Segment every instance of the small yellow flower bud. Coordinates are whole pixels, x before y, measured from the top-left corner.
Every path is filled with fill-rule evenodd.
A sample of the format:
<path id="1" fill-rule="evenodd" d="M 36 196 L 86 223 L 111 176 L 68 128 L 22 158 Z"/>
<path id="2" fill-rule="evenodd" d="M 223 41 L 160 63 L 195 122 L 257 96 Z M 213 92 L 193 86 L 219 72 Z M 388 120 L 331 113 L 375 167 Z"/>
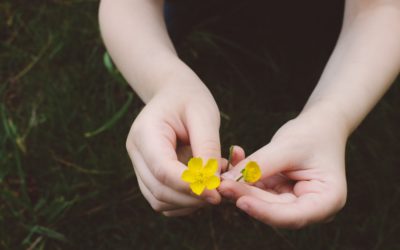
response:
<path id="1" fill-rule="evenodd" d="M 252 161 L 251 161 L 247 163 L 245 167 L 241 172 L 245 182 L 252 183 L 256 182 L 260 179 L 262 174 L 259 166 L 256 162 Z"/>

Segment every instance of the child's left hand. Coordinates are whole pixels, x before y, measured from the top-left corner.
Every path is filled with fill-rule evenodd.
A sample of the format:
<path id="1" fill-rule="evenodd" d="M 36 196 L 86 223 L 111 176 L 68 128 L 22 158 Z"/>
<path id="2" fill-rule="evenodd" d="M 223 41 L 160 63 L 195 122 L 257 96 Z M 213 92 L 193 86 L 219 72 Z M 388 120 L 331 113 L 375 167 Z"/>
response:
<path id="1" fill-rule="evenodd" d="M 343 130 L 339 129 L 339 124 L 330 122 L 328 117 L 322 113 L 318 115 L 301 115 L 297 118 L 288 122 L 278 130 L 270 143 L 237 164 L 234 168 L 222 175 L 223 181 L 218 189 L 222 195 L 236 201 L 236 205 L 251 216 L 269 225 L 288 228 L 299 228 L 312 223 L 330 220 L 345 204 L 347 190 L 346 185 L 344 156 L 345 152 L 345 146 L 348 134 Z M 235 180 L 241 176 L 240 172 L 249 160 L 259 163 L 262 173 L 261 179 L 252 186 Z M 240 148 L 239 155 L 244 159 L 244 152 Z"/>

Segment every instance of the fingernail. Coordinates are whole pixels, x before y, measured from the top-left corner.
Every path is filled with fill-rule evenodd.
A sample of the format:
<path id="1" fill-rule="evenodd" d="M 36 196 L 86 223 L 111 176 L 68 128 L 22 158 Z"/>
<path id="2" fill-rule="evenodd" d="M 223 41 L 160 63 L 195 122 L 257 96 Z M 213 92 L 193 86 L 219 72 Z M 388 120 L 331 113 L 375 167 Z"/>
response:
<path id="1" fill-rule="evenodd" d="M 237 205 L 237 207 L 241 209 L 242 210 L 247 211 L 248 209 L 248 204 L 247 204 L 243 202 L 238 202 Z"/>

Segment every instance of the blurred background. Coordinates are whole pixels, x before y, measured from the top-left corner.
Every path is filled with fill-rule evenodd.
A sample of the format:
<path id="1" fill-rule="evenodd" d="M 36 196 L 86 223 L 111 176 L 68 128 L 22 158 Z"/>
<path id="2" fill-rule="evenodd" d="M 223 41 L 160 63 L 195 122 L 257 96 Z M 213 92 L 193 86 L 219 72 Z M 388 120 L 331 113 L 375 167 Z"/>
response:
<path id="1" fill-rule="evenodd" d="M 398 211 L 400 203 L 400 87 L 396 82 L 350 139 L 347 148 L 348 202 L 332 223 L 311 226 L 297 231 L 275 229 L 253 220 L 229 203 L 204 209 L 189 217 L 177 218 L 166 218 L 152 210 L 140 193 L 124 144 L 130 127 L 143 105 L 140 99 L 133 93 L 115 68 L 102 43 L 97 20 L 98 0 L 2 0 L 0 7 L 0 249 L 298 249 L 400 249 L 400 215 Z M 228 157 L 228 147 L 233 144 L 242 145 L 248 153 L 266 144 L 277 129 L 288 120 L 296 116 L 315 85 L 332 50 L 340 29 L 344 1 L 264 1 L 260 0 L 238 1 L 195 1 L 171 2 L 167 11 L 170 31 L 181 58 L 193 68 L 210 88 L 220 108 L 222 117 L 221 136 L 224 156 Z"/>

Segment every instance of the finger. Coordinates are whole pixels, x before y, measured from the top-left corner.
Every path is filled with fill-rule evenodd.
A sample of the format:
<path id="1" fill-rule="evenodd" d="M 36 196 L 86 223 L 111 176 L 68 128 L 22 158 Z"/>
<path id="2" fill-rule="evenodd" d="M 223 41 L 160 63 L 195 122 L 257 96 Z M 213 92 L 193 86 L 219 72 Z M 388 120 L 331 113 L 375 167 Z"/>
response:
<path id="1" fill-rule="evenodd" d="M 278 174 L 271 176 L 261 180 L 255 183 L 254 186 L 255 186 L 264 190 L 275 191 L 273 192 L 280 193 L 293 193 L 294 184 L 295 182 L 282 174 Z"/>
<path id="2" fill-rule="evenodd" d="M 138 179 L 139 187 L 142 193 L 149 202 L 149 203 L 153 209 L 157 212 L 162 212 L 164 215 L 169 216 L 180 216 L 192 213 L 198 209 L 207 205 L 207 203 L 202 203 L 198 206 L 186 208 L 183 208 L 180 206 L 159 201 L 155 198 L 143 183 L 140 179 Z M 186 211 L 185 213 L 183 212 Z"/>
<path id="3" fill-rule="evenodd" d="M 230 150 L 231 156 L 230 162 L 233 167 L 237 165 L 238 163 L 244 159 L 245 159 L 245 152 L 243 148 L 239 146 L 235 145 L 233 145 Z"/>
<path id="4" fill-rule="evenodd" d="M 223 172 L 227 171 L 228 167 L 228 160 L 224 158 L 222 158 L 221 161 L 221 173 L 225 173 Z"/>
<path id="5" fill-rule="evenodd" d="M 215 117 L 209 113 L 208 114 L 208 109 L 202 108 L 197 108 L 189 107 L 186 111 L 185 118 L 185 122 L 189 136 L 190 144 L 192 148 L 193 156 L 202 158 L 203 162 L 207 162 L 207 160 L 212 158 L 218 160 L 218 169 L 217 176 L 221 171 L 222 167 L 220 139 L 219 138 L 219 127 L 220 123 L 219 116 Z M 215 190 L 206 190 L 203 194 L 209 197 L 207 198 L 213 200 L 218 204 L 221 200 L 219 193 Z"/>
<path id="6" fill-rule="evenodd" d="M 257 162 L 260 167 L 262 174 L 261 179 L 276 174 L 285 170 L 290 170 L 291 162 L 295 160 L 293 157 L 291 158 L 278 146 L 272 144 L 268 144 L 237 164 L 237 167 L 232 168 L 231 170 L 227 172 L 222 175 L 222 179 L 227 179 L 236 180 L 242 175 L 241 171 L 249 161 L 253 161 Z"/>
<path id="7" fill-rule="evenodd" d="M 134 145 L 142 155 L 147 166 L 151 173 L 150 176 L 154 177 L 164 186 L 170 187 L 172 189 L 182 193 L 191 194 L 188 184 L 181 180 L 181 176 L 186 167 L 187 166 L 178 161 L 175 149 L 176 137 L 174 130 L 169 125 L 164 123 L 160 124 L 155 122 L 145 128 L 136 135 Z M 201 196 L 210 203 L 217 204 L 220 202 L 220 195 L 215 191 L 206 190 Z M 152 192 L 160 190 L 156 192 L 164 192 L 158 188 L 153 189 L 149 187 Z"/>
<path id="8" fill-rule="evenodd" d="M 286 203 L 294 201 L 296 198 L 295 194 L 289 193 L 277 194 L 263 190 L 257 187 L 252 186 L 242 183 L 229 180 L 223 181 L 218 189 L 223 196 L 233 200 L 236 200 L 243 196 L 249 196 L 257 198 L 263 201 L 275 203 Z"/>
<path id="9" fill-rule="evenodd" d="M 179 192 L 159 182 L 153 175 L 150 171 L 146 163 L 141 155 L 137 150 L 133 148 L 128 152 L 138 175 L 138 179 L 142 181 L 144 186 L 145 186 L 156 200 L 159 201 L 181 206 L 188 207 L 196 207 L 200 205 L 203 201 L 197 198 L 195 198 L 187 194 Z"/>
<path id="10" fill-rule="evenodd" d="M 176 149 L 176 152 L 178 160 L 179 161 L 184 164 L 186 164 L 193 156 L 193 154 L 190 145 L 178 145 Z"/>
<path id="11" fill-rule="evenodd" d="M 327 200 L 324 195 L 317 193 L 308 193 L 289 203 L 279 203 L 267 202 L 256 197 L 250 196 L 244 196 L 238 199 L 236 203 L 237 207 L 256 219 L 273 226 L 296 229 L 303 227 L 307 225 L 325 220 L 338 211 L 337 207 L 333 206 L 332 203 Z"/>
<path id="12" fill-rule="evenodd" d="M 139 178 L 138 181 L 139 187 L 143 195 L 149 203 L 150 205 L 153 209 L 154 210 L 158 212 L 162 212 L 172 210 L 176 210 L 179 206 L 163 202 L 156 199 L 143 183 Z"/>
<path id="13" fill-rule="evenodd" d="M 185 216 L 191 214 L 197 210 L 199 208 L 185 208 L 181 209 L 173 210 L 163 212 L 163 215 L 168 217 L 172 217 Z"/>

